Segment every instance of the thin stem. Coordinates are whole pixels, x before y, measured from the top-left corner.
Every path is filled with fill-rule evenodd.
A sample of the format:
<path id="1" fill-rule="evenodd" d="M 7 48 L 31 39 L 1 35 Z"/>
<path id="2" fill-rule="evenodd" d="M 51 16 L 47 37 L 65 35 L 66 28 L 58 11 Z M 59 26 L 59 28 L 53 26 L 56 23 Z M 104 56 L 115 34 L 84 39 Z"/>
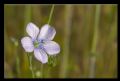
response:
<path id="1" fill-rule="evenodd" d="M 95 18 L 94 31 L 93 35 L 92 48 L 91 52 L 94 53 L 96 52 L 96 46 L 97 42 L 98 30 L 99 23 L 100 13 L 100 5 L 96 5 L 96 11 Z"/>
<path id="2" fill-rule="evenodd" d="M 94 26 L 93 37 L 91 51 L 90 64 L 90 72 L 89 76 L 90 78 L 94 78 L 95 76 L 95 68 L 96 58 L 95 54 L 96 56 L 96 47 L 97 43 L 98 31 L 99 22 L 100 14 L 100 5 L 96 5 L 95 18 L 95 22 Z"/>
<path id="3" fill-rule="evenodd" d="M 48 23 L 49 25 L 53 14 L 54 8 L 55 5 L 53 4 L 51 9 L 48 21 Z"/>
<path id="4" fill-rule="evenodd" d="M 48 78 L 52 77 L 50 76 L 50 72 L 52 67 L 51 68 L 49 65 L 48 69 L 47 73 L 48 71 L 47 78 Z"/>
<path id="5" fill-rule="evenodd" d="M 40 70 L 41 73 L 41 78 L 43 78 L 43 64 L 41 64 L 41 69 L 40 67 L 41 71 Z"/>
<path id="6" fill-rule="evenodd" d="M 65 23 L 66 21 L 64 32 L 64 50 L 63 48 L 64 52 L 62 62 L 61 61 L 60 75 L 60 76 L 58 77 L 63 78 L 67 77 L 67 72 L 68 68 L 67 70 L 68 66 L 69 62 L 68 64 L 69 56 L 69 49 L 70 41 L 71 27 L 70 29 L 71 25 L 72 15 L 73 9 L 72 5 L 68 5 L 66 6 L 65 7 L 65 20 L 66 18 Z"/>
<path id="7" fill-rule="evenodd" d="M 15 53 L 16 61 L 16 65 L 17 77 L 19 77 L 20 71 L 20 61 L 18 53 L 18 49 L 17 51 L 18 47 L 18 41 L 16 39 L 12 38 L 12 40 L 14 44 Z"/>
<path id="8" fill-rule="evenodd" d="M 34 77 L 35 79 L 35 74 L 33 70 L 32 61 L 32 55 L 28 54 L 27 53 L 29 64 L 29 68 L 31 71 L 33 79 Z"/>
<path id="9" fill-rule="evenodd" d="M 26 27 L 27 23 L 29 23 L 31 20 L 32 13 L 31 12 L 32 8 L 31 10 L 31 5 L 26 5 L 25 8 L 25 17 L 24 26 L 25 24 L 24 28 L 25 26 L 24 31 L 24 35 L 26 31 Z M 35 74 L 33 70 L 32 61 L 32 55 L 28 54 L 27 53 L 29 64 L 29 68 L 32 74 L 33 79 L 35 76 Z"/>
<path id="10" fill-rule="evenodd" d="M 16 63 L 17 73 L 17 77 L 19 77 L 20 69 L 20 63 L 19 58 L 17 52 L 16 55 Z"/>
<path id="11" fill-rule="evenodd" d="M 112 18 L 110 23 L 111 23 L 109 26 L 109 27 L 111 27 L 111 31 L 109 35 L 109 40 L 108 40 L 109 42 L 108 43 L 110 43 L 111 41 L 113 41 L 117 33 L 116 33 L 117 32 L 117 11 L 116 11 L 114 6 L 111 13 L 114 13 L 112 14 Z M 112 27 L 111 26 L 112 26 Z"/>
<path id="12" fill-rule="evenodd" d="M 53 13 L 55 5 L 53 4 L 50 12 L 48 20 L 48 24 L 50 24 L 50 23 Z M 43 64 L 41 64 L 41 78 L 43 78 Z M 48 72 L 49 74 L 49 71 Z"/>
<path id="13" fill-rule="evenodd" d="M 26 31 L 26 26 L 31 20 L 31 14 L 32 16 L 31 11 L 31 5 L 26 5 L 25 8 L 25 14 L 24 18 L 25 16 L 24 27 L 24 35 Z"/>

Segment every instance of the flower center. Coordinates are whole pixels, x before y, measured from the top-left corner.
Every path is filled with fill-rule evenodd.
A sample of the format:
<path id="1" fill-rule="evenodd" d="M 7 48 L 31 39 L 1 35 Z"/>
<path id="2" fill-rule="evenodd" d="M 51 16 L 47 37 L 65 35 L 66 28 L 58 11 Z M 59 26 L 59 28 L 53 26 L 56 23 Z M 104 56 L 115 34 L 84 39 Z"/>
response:
<path id="1" fill-rule="evenodd" d="M 36 40 L 33 42 L 35 48 L 38 48 L 43 49 L 43 44 L 44 44 L 43 40 L 38 40 L 40 41 Z"/>
<path id="2" fill-rule="evenodd" d="M 39 42 L 38 41 L 34 41 L 34 46 L 35 48 L 39 47 Z"/>

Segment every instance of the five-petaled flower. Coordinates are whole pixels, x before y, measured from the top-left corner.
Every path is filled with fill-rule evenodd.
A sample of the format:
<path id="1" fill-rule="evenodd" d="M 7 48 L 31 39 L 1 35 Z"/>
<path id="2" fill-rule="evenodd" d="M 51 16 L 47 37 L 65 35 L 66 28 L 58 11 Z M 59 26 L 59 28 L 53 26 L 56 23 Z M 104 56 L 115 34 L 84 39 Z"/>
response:
<path id="1" fill-rule="evenodd" d="M 51 40 L 54 38 L 54 37 L 56 33 L 55 29 L 52 27 L 49 26 L 51 25 L 45 24 L 41 29 L 40 31 L 39 29 L 35 24 L 31 23 L 29 23 L 26 28 L 26 31 L 30 37 L 23 37 L 21 40 L 22 45 L 26 52 L 30 52 L 34 51 L 34 54 L 35 58 L 43 63 L 47 63 L 48 62 L 48 58 L 47 54 L 51 55 L 55 55 L 59 53 L 60 51 L 60 46 L 55 42 Z"/>

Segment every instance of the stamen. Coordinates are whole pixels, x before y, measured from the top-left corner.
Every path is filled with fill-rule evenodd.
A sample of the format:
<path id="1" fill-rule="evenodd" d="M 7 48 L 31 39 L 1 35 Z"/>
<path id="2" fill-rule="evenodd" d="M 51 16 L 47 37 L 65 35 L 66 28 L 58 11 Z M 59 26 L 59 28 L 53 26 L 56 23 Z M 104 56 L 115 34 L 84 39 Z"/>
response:
<path id="1" fill-rule="evenodd" d="M 39 47 L 39 42 L 38 41 L 34 41 L 34 46 L 35 48 Z"/>

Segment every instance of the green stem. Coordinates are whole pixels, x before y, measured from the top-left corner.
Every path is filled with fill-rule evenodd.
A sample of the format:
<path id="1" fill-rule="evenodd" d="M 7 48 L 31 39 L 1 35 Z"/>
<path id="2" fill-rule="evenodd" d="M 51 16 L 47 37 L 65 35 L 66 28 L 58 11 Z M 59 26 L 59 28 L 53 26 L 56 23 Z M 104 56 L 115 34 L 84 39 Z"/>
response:
<path id="1" fill-rule="evenodd" d="M 100 5 L 96 5 L 96 9 L 95 20 L 94 29 L 93 36 L 92 47 L 91 52 L 94 53 L 96 52 L 96 46 L 97 42 L 98 30 L 99 23 L 100 13 Z"/>
<path id="2" fill-rule="evenodd" d="M 27 53 L 29 64 L 29 68 L 31 71 L 33 79 L 34 77 L 35 79 L 35 74 L 33 70 L 32 61 L 32 55 L 28 54 Z"/>
<path id="3" fill-rule="evenodd" d="M 54 8 L 55 5 L 53 4 L 51 9 L 48 21 L 48 23 L 49 25 L 53 14 Z"/>
<path id="4" fill-rule="evenodd" d="M 41 74 L 41 78 L 43 78 L 43 71 L 44 73 L 43 68 L 43 64 L 41 64 L 41 69 L 40 67 L 41 71 L 40 70 Z"/>
<path id="5" fill-rule="evenodd" d="M 71 25 L 72 15 L 73 9 L 72 5 L 67 5 L 65 8 L 65 20 L 66 18 L 65 23 L 66 21 L 64 32 L 64 45 L 63 52 L 64 50 L 63 58 L 61 62 L 60 75 L 59 77 L 62 78 L 66 78 L 67 77 L 68 63 L 69 65 L 68 59 L 69 61 L 69 49 L 70 41 L 71 27 L 70 29 Z"/>
<path id="6" fill-rule="evenodd" d="M 95 17 L 95 21 L 93 35 L 92 44 L 91 51 L 90 64 L 90 72 L 89 76 L 90 78 L 94 78 L 95 76 L 95 70 L 96 56 L 96 47 L 97 43 L 98 31 L 99 22 L 100 14 L 100 5 L 96 5 Z"/>
<path id="7" fill-rule="evenodd" d="M 11 39 L 14 44 L 15 53 L 16 61 L 16 66 L 17 76 L 19 79 L 20 69 L 20 62 L 19 64 L 20 61 L 18 53 L 18 49 L 17 51 L 18 47 L 18 41 L 14 38 Z"/>
<path id="8" fill-rule="evenodd" d="M 112 23 L 108 26 L 111 27 L 111 31 L 108 38 L 110 39 L 108 40 L 109 42 L 108 41 L 109 45 L 111 41 L 112 42 L 114 39 L 117 33 L 116 34 L 117 30 L 117 10 L 115 8 L 114 6 L 111 13 L 112 13 L 112 18 L 110 23 Z"/>
<path id="9" fill-rule="evenodd" d="M 51 77 L 50 72 L 52 67 L 49 66 L 48 69 L 47 73 L 48 71 L 48 73 L 46 78 L 50 78 Z"/>
<path id="10" fill-rule="evenodd" d="M 19 77 L 20 69 L 20 64 L 19 61 L 20 63 L 19 58 L 16 52 L 16 63 L 17 73 L 17 77 Z"/>
<path id="11" fill-rule="evenodd" d="M 27 24 L 31 21 L 31 15 L 32 17 L 31 10 L 31 5 L 26 5 L 25 8 L 25 14 L 24 18 L 25 16 L 24 27 L 24 35 L 26 31 L 26 29 Z"/>
<path id="12" fill-rule="evenodd" d="M 54 8 L 55 5 L 53 4 L 50 12 L 48 20 L 48 23 L 49 25 L 53 14 Z M 42 79 L 44 74 L 43 73 L 43 64 L 41 64 L 41 77 Z"/>
<path id="13" fill-rule="evenodd" d="M 26 26 L 31 20 L 32 13 L 30 12 L 32 12 L 31 5 L 26 5 L 25 8 L 25 17 L 24 26 L 25 24 L 24 28 L 25 26 L 24 31 L 24 35 L 26 31 Z M 32 61 L 32 55 L 28 54 L 27 53 L 29 64 L 29 68 L 32 74 L 33 79 L 35 76 L 35 74 L 33 70 Z"/>

